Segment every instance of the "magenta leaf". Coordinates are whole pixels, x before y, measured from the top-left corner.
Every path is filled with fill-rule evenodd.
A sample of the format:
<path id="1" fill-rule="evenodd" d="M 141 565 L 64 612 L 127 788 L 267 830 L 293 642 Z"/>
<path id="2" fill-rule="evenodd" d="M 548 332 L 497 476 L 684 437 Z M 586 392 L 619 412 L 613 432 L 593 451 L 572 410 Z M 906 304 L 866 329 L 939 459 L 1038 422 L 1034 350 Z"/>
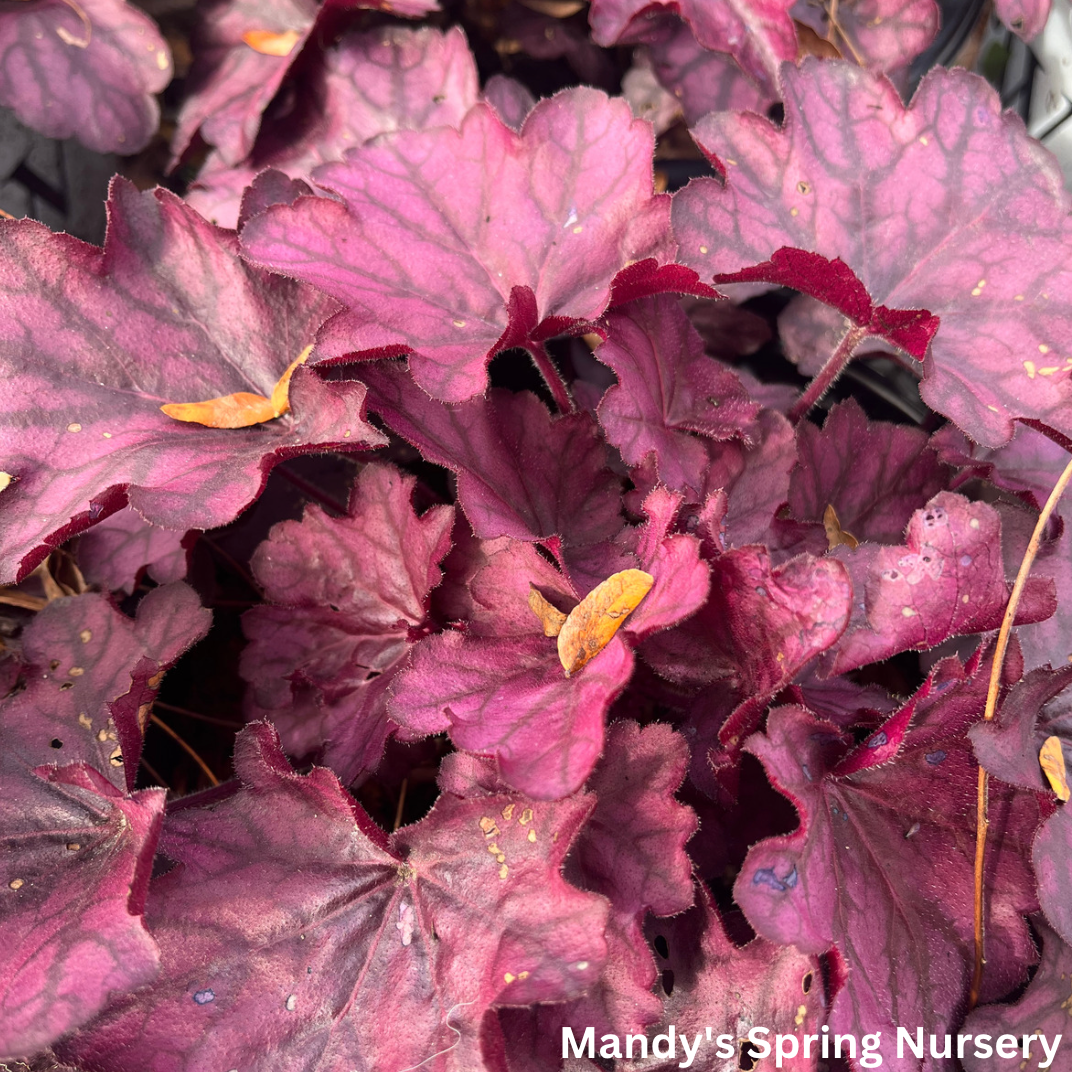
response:
<path id="1" fill-rule="evenodd" d="M 147 570 L 150 577 L 161 585 L 184 579 L 186 574 L 188 538 L 185 533 L 153 526 L 131 508 L 125 508 L 103 520 L 78 539 L 78 565 L 88 583 L 112 590 L 121 590 L 128 594 L 132 593 L 143 571 Z"/>
<path id="2" fill-rule="evenodd" d="M 172 146 L 176 161 L 186 150 L 199 130 L 206 142 L 215 146 L 220 160 L 227 165 L 237 165 L 250 155 L 265 111 L 304 49 L 316 27 L 326 30 L 325 21 L 336 9 L 351 7 L 388 8 L 402 17 L 419 17 L 437 8 L 436 0 L 396 0 L 388 5 L 381 0 L 355 0 L 320 4 L 315 0 L 211 0 L 198 6 L 199 19 L 192 41 L 196 61 Z M 288 51 L 281 55 L 253 47 L 248 34 L 290 35 Z"/>
<path id="3" fill-rule="evenodd" d="M 160 955 L 142 922 L 143 907 L 164 808 L 164 789 L 147 789 L 127 797 L 90 766 L 80 763 L 32 768 L 5 748 L 0 764 L 0 884 L 0 922 L 5 938 L 0 954 L 0 1061 L 27 1058 L 89 1021 L 111 999 L 154 980 Z M 0 725 L 7 726 L 7 711 L 2 711 Z"/>
<path id="4" fill-rule="evenodd" d="M 1025 41 L 1030 41 L 1040 33 L 1045 25 L 1051 10 L 1051 0 L 995 0 L 995 12 L 1004 24 L 1014 31 Z"/>
<path id="5" fill-rule="evenodd" d="M 1059 1068 L 1062 1060 L 1067 1060 L 1069 977 L 1072 973 L 1072 950 L 1042 919 L 1034 918 L 1033 923 L 1042 940 L 1042 961 L 1023 995 L 1012 1005 L 990 1005 L 974 1009 L 968 1016 L 959 1033 L 974 1037 L 965 1047 L 963 1065 L 967 1072 L 996 1072 L 1009 1066 L 1009 1060 L 996 1054 L 994 1048 L 999 1036 L 1012 1035 L 1016 1057 L 1023 1059 L 1024 1069 Z M 1028 1057 L 1024 1057 L 1023 1038 L 1042 1034 L 1046 1041 L 1044 1046 L 1038 1038 L 1028 1043 Z M 978 1036 L 989 1036 L 989 1044 L 979 1045 Z M 1003 1049 L 1007 1052 L 1010 1046 L 1006 1040 Z M 1060 1054 L 1060 1048 L 1066 1051 L 1063 1059 Z"/>
<path id="6" fill-rule="evenodd" d="M 479 97 L 476 67 L 462 31 L 457 26 L 445 34 L 431 27 L 387 26 L 368 33 L 350 33 L 332 46 L 304 79 L 297 109 L 280 119 L 266 119 L 246 162 L 232 166 L 219 150 L 211 154 L 186 200 L 220 226 L 234 227 L 238 223 L 241 194 L 262 168 L 272 167 L 294 178 L 307 177 L 316 165 L 342 158 L 344 151 L 388 130 L 423 129 L 444 125 L 456 126 Z"/>
<path id="7" fill-rule="evenodd" d="M 104 596 L 91 594 L 54 600 L 38 613 L 23 631 L 21 661 L 26 687 L 0 702 L 0 719 L 4 727 L 4 751 L 16 755 L 25 766 L 80 762 L 102 771 L 121 789 L 132 790 L 137 772 L 145 724 L 163 672 L 208 632 L 212 614 L 201 606 L 197 595 L 186 584 L 178 583 L 151 591 L 141 601 L 133 621 L 112 607 Z"/>
<path id="8" fill-rule="evenodd" d="M 489 1007 L 571 999 L 597 979 L 605 957 L 606 902 L 565 884 L 561 865 L 593 802 L 587 797 L 540 805 L 504 792 L 467 801 L 444 794 L 427 817 L 387 838 L 326 769 L 316 767 L 305 777 L 290 771 L 271 728 L 258 722 L 238 736 L 234 765 L 244 788 L 209 809 L 181 808 L 169 816 L 160 848 L 177 865 L 152 884 L 146 922 L 162 951 L 161 979 L 111 1009 L 68 1047 L 79 1063 L 106 1063 L 115 1071 L 162 1072 L 212 1067 L 405 1069 L 440 1053 L 444 1069 L 483 1069 L 478 1028 Z"/>
<path id="9" fill-rule="evenodd" d="M 277 524 L 251 560 L 253 573 L 271 604 L 254 607 L 244 615 L 243 626 L 249 641 L 239 667 L 247 683 L 246 712 L 249 717 L 272 719 L 290 755 L 324 762 L 347 784 L 376 767 L 391 729 L 386 712 L 386 689 L 415 639 L 427 629 L 429 593 L 440 581 L 439 563 L 449 549 L 454 509 L 437 505 L 418 518 L 410 502 L 415 480 L 384 464 L 371 464 L 362 470 L 351 494 L 348 516 L 335 519 L 313 504 L 306 508 L 303 520 Z"/>
<path id="10" fill-rule="evenodd" d="M 777 87 L 780 63 L 796 60 L 797 37 L 786 0 L 592 0 L 589 15 L 593 39 L 603 46 L 646 40 L 667 32 L 667 16 L 680 15 L 703 48 L 732 55 L 742 68 L 768 91 Z"/>
<path id="11" fill-rule="evenodd" d="M 594 420 L 587 414 L 552 415 L 533 394 L 492 390 L 485 399 L 476 399 L 457 405 L 446 405 L 431 399 L 415 384 L 402 365 L 381 363 L 362 367 L 362 377 L 369 389 L 369 406 L 397 433 L 417 447 L 425 459 L 445 466 L 458 474 L 458 499 L 476 535 L 486 540 L 503 535 L 528 541 L 559 535 L 567 549 L 597 543 L 613 536 L 621 527 L 620 482 L 606 467 L 606 449 Z"/>
<path id="12" fill-rule="evenodd" d="M 734 887 L 735 897 L 760 936 L 816 954 L 834 947 L 848 974 L 830 1009 L 830 1031 L 895 1036 L 897 1024 L 939 1035 L 956 1028 L 966 1002 L 973 967 L 973 882 L 977 769 L 965 731 L 979 717 L 988 685 L 989 660 L 977 653 L 964 668 L 955 658 L 942 661 L 906 705 L 855 747 L 838 727 L 798 707 L 780 707 L 769 715 L 766 735 L 752 736 L 745 746 L 762 761 L 774 786 L 791 800 L 800 815 L 800 828 L 788 835 L 768 839 L 751 848 Z M 1036 954 L 1022 915 L 1032 910 L 1036 891 L 1026 856 L 1040 817 L 1040 796 L 990 783 L 990 846 L 986 860 L 987 961 L 982 1000 L 997 1000 L 1023 979 Z M 907 1052 L 899 1061 L 888 1054 L 889 1067 L 899 1070 L 943 1067 L 929 1058 L 918 1061 Z"/>
<path id="13" fill-rule="evenodd" d="M 487 362 L 498 352 L 516 346 L 537 347 L 554 334 L 587 331 L 608 305 L 613 277 L 628 263 L 652 256 L 669 260 L 668 198 L 652 193 L 652 132 L 645 123 L 633 119 L 626 103 L 580 87 L 537 103 L 517 135 L 483 103 L 470 110 L 459 130 L 399 131 L 348 153 L 344 163 L 320 166 L 313 177 L 345 203 L 314 197 L 270 209 L 243 228 L 243 249 L 257 262 L 319 286 L 348 307 L 321 335 L 319 357 L 411 355 L 411 371 L 418 384 L 438 399 L 455 403 L 485 392 Z M 387 184 L 393 192 L 388 202 L 382 198 Z"/>
<path id="14" fill-rule="evenodd" d="M 703 342 L 674 298 L 666 296 L 629 303 L 607 316 L 608 339 L 596 351 L 597 358 L 615 371 L 619 383 L 605 392 L 597 413 L 609 441 L 618 448 L 627 464 L 638 465 L 652 453 L 659 480 L 670 489 L 700 493 L 708 464 L 707 452 L 696 434 L 717 440 L 739 438 L 748 442 L 759 406 L 750 401 L 734 372 L 705 355 Z"/>
<path id="15" fill-rule="evenodd" d="M 940 13 L 935 0 L 858 0 L 829 7 L 820 0 L 796 0 L 791 10 L 793 18 L 813 29 L 820 37 L 833 43 L 844 56 L 872 69 L 891 72 L 904 68 L 930 45 L 939 27 Z M 832 12 L 836 17 L 836 27 L 830 24 Z"/>
<path id="16" fill-rule="evenodd" d="M 955 493 L 941 492 L 910 517 L 903 546 L 879 546 L 866 544 L 841 556 L 852 576 L 856 595 L 850 627 L 838 646 L 825 660 L 825 674 L 839 674 L 906 650 L 927 650 L 952 637 L 982 632 L 999 627 L 1010 594 L 1001 553 L 1001 520 L 996 510 L 982 502 L 972 502 Z M 1048 618 L 1055 608 L 1053 582 L 1044 578 L 1030 578 L 1025 588 L 1016 621 L 1034 622 Z"/>
<path id="17" fill-rule="evenodd" d="M 157 128 L 160 114 L 155 95 L 166 87 L 172 76 L 171 52 L 152 18 L 123 0 L 79 0 L 78 5 L 57 0 L 30 0 L 5 6 L 0 18 L 0 104 L 12 108 L 20 120 L 51 138 L 77 137 L 88 148 L 103 153 L 133 154 L 144 148 Z"/>
<path id="18" fill-rule="evenodd" d="M 235 236 L 212 227 L 168 191 L 140 194 L 125 180 L 114 180 L 109 204 L 110 226 L 103 251 L 29 221 L 0 221 L 4 265 L 0 285 L 4 324 L 0 331 L 0 370 L 6 385 L 0 405 L 0 451 L 14 480 L 0 495 L 0 582 L 24 576 L 55 546 L 129 502 L 150 523 L 179 531 L 227 524 L 258 495 L 270 469 L 285 457 L 329 446 L 352 450 L 384 441 L 363 419 L 364 390 L 360 385 L 326 383 L 308 368 L 297 368 L 290 385 L 290 412 L 267 424 L 241 429 L 216 429 L 176 421 L 159 410 L 164 403 L 200 401 L 242 390 L 268 396 L 279 377 L 312 341 L 317 327 L 336 305 L 306 288 L 246 266 L 237 256 Z"/>
<path id="19" fill-rule="evenodd" d="M 799 70 L 787 68 L 784 76 L 785 124 L 780 130 L 758 117 L 741 114 L 714 115 L 700 122 L 694 134 L 727 175 L 724 189 L 716 180 L 698 180 L 674 198 L 673 222 L 682 260 L 707 278 L 726 275 L 794 286 L 838 308 L 864 332 L 881 336 L 924 362 L 923 399 L 981 443 L 997 447 L 1011 438 L 1014 419 L 1034 419 L 1064 434 L 1072 433 L 1072 389 L 1060 359 L 1069 304 L 1069 283 L 1063 271 L 1069 245 L 1067 200 L 1057 168 L 1011 116 L 1003 115 L 996 95 L 983 80 L 964 72 L 936 70 L 925 78 L 908 109 L 889 82 L 846 64 L 806 60 Z"/>
<path id="20" fill-rule="evenodd" d="M 574 577 L 558 574 L 532 546 L 508 540 L 491 547 L 469 583 L 472 610 L 469 634 L 450 632 L 424 639 L 414 649 L 407 667 L 394 682 L 388 709 L 391 718 L 413 735 L 448 731 L 458 748 L 494 757 L 505 782 L 536 799 L 556 799 L 576 791 L 589 775 L 603 749 L 605 715 L 611 703 L 627 684 L 633 669 L 632 648 L 654 632 L 666 629 L 695 612 L 707 596 L 709 577 L 695 537 L 668 532 L 681 500 L 664 491 L 651 494 L 645 504 L 648 524 L 631 531 L 620 547 L 594 548 L 605 563 L 597 580 L 580 585 Z M 605 647 L 580 670 L 567 678 L 558 656 L 555 640 L 544 635 L 543 626 L 528 605 L 530 586 L 567 613 L 594 584 L 620 569 L 638 567 L 649 572 L 655 580 L 650 592 Z"/>
<path id="21" fill-rule="evenodd" d="M 797 429 L 798 460 L 790 484 L 788 502 L 790 520 L 777 520 L 781 546 L 821 554 L 829 544 L 822 522 L 827 506 L 834 506 L 842 529 L 860 541 L 899 544 L 913 514 L 948 484 L 948 471 L 942 466 L 926 432 L 903 425 L 868 421 L 861 407 L 852 398 L 831 408 L 822 429 L 805 421 Z"/>
<path id="22" fill-rule="evenodd" d="M 679 104 L 687 123 L 693 124 L 710 111 L 738 110 L 764 113 L 774 99 L 769 90 L 763 90 L 743 71 L 733 57 L 724 52 L 711 51 L 701 46 L 687 27 L 682 25 L 652 42 L 649 52 L 655 74 L 659 81 Z"/>

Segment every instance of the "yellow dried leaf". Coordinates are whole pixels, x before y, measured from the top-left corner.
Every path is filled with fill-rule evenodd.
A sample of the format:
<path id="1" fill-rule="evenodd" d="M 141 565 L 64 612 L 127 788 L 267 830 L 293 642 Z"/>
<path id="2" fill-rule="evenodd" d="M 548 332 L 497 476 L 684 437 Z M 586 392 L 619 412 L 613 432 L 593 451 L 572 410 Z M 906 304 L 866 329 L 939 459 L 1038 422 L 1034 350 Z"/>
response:
<path id="1" fill-rule="evenodd" d="M 823 523 L 828 543 L 828 549 L 832 550 L 840 545 L 846 545 L 852 549 L 858 548 L 859 540 L 851 533 L 842 529 L 838 515 L 833 505 L 829 503 L 824 510 Z"/>
<path id="2" fill-rule="evenodd" d="M 163 412 L 173 419 L 188 423 L 196 423 L 207 427 L 232 429 L 248 427 L 274 419 L 289 411 L 289 386 L 294 370 L 306 361 L 313 348 L 310 344 L 287 368 L 274 387 L 270 398 L 247 392 L 239 392 L 200 402 L 166 404 L 160 407 Z"/>
<path id="3" fill-rule="evenodd" d="M 590 592 L 568 615 L 558 634 L 558 653 L 567 677 L 583 667 L 608 644 L 628 616 L 638 605 L 652 587 L 654 579 L 649 573 L 636 569 L 628 569 L 612 575 Z"/>
<path id="4" fill-rule="evenodd" d="M 242 34 L 242 41 L 256 52 L 266 55 L 281 57 L 289 56 L 302 36 L 299 31 L 294 30 L 278 33 L 261 30 L 250 30 Z"/>
<path id="5" fill-rule="evenodd" d="M 1040 750 L 1039 759 L 1040 765 L 1053 791 L 1062 802 L 1067 802 L 1072 795 L 1067 779 L 1066 764 L 1060 740 L 1057 736 L 1049 736 Z"/>
<path id="6" fill-rule="evenodd" d="M 530 585 L 530 591 L 528 599 L 528 605 L 543 625 L 545 637 L 557 637 L 568 616 L 549 603 L 535 587 Z"/>

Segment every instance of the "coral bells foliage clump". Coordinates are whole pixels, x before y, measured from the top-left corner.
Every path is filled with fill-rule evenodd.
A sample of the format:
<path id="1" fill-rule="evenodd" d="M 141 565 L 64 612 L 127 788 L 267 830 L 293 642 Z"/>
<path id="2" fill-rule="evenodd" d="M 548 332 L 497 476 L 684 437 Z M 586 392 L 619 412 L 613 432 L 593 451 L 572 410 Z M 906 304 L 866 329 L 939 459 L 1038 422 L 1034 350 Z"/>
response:
<path id="1" fill-rule="evenodd" d="M 956 1072 L 956 1057 L 895 1055 L 894 1033 L 1062 1033 L 1072 961 L 1072 840 L 1063 757 L 1072 747 L 1072 507 L 1036 525 L 1072 449 L 1072 208 L 1056 165 L 977 75 L 932 70 L 906 104 L 890 81 L 935 32 L 930 3 L 842 3 L 839 22 L 781 2 L 592 3 L 586 14 L 491 8 L 533 73 L 542 57 L 617 89 L 624 44 L 642 43 L 623 96 L 479 73 L 463 26 L 412 25 L 432 4 L 370 5 L 215 0 L 202 6 L 173 152 L 204 165 L 188 196 L 114 180 L 101 249 L 29 220 L 0 220 L 0 1062 L 8 1067 L 106 1072 L 544 1072 L 597 1067 L 656 1072 L 684 1059 L 647 1042 L 676 1030 L 704 1071 L 774 1067 L 746 1043 L 727 1058 L 706 1034 L 883 1034 L 895 1072 Z M 667 126 L 689 115 L 700 177 L 669 192 L 651 123 L 633 114 L 640 85 Z M 30 3 L 0 14 L 0 31 L 103 17 L 104 6 Z M 119 113 L 85 93 L 94 121 L 51 111 L 48 129 L 105 144 Z M 73 58 L 85 71 L 142 27 L 132 13 Z M 856 60 L 796 58 L 803 19 Z M 985 852 L 977 856 L 979 766 L 988 774 Z M 145 29 L 138 64 L 167 70 L 166 51 Z M 722 107 L 781 100 L 785 120 Z M 1045 12 L 1023 5 L 1009 16 L 1033 33 Z M 818 1046 L 783 1066 L 819 1072 Z M 35 93 L 61 76 L 42 59 Z M 41 122 L 24 83 L 19 114 Z M 563 1059 L 562 1037 L 595 1041 Z M 1009 599 L 1030 543 L 1035 564 Z"/>

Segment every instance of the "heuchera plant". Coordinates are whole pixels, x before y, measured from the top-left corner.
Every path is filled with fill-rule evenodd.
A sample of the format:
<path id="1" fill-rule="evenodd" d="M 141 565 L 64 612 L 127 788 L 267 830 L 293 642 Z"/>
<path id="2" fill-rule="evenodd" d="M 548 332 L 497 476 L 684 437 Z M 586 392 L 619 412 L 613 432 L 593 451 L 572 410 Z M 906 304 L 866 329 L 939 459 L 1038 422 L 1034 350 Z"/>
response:
<path id="1" fill-rule="evenodd" d="M 209 0 L 199 6 L 172 154 L 196 180 L 175 192 L 114 179 L 101 249 L 27 220 L 0 221 L 0 1065 L 38 1072 L 498 1072 L 831 1069 L 813 1037 L 883 1035 L 883 1064 L 897 1072 L 987 1072 L 1005 1065 L 943 1036 L 1066 1034 L 1072 943 L 1072 831 L 1064 757 L 1072 757 L 1072 508 L 1050 496 L 1072 469 L 1072 208 L 1057 166 L 978 75 L 935 68 L 906 99 L 907 67 L 938 29 L 933 0 L 706 0 L 475 5 L 456 21 L 427 1 Z M 152 136 L 171 59 L 148 19 L 117 0 L 0 3 L 0 99 L 46 133 L 132 151 Z M 998 6 L 1025 38 L 1046 21 L 1043 3 Z M 779 1062 L 747 1037 L 754 1027 L 785 1037 Z M 691 146 L 694 180 L 676 184 L 668 164 Z M 922 1056 L 894 1045 L 898 1027 L 928 1040 Z"/>

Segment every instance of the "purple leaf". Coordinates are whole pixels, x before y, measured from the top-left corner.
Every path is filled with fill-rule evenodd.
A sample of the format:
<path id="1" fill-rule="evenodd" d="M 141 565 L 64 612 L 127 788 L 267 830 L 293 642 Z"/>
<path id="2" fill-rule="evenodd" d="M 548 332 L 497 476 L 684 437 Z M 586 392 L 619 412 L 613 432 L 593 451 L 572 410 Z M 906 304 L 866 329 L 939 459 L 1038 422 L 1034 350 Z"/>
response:
<path id="1" fill-rule="evenodd" d="M 939 27 L 940 13 L 935 0 L 859 0 L 829 8 L 815 0 L 797 0 L 791 10 L 792 17 L 813 29 L 818 36 L 834 44 L 846 58 L 855 60 L 862 66 L 886 72 L 897 71 L 907 66 L 930 45 Z"/>
<path id="2" fill-rule="evenodd" d="M 290 412 L 267 424 L 241 429 L 215 429 L 176 421 L 159 411 L 163 403 L 205 400 L 245 389 L 267 396 L 286 367 L 298 357 L 335 304 L 304 287 L 246 266 L 238 257 L 234 235 L 215 229 L 168 191 L 141 194 L 119 178 L 111 186 L 109 234 L 103 251 L 29 221 L 0 221 L 4 265 L 0 277 L 0 371 L 7 386 L 0 404 L 0 452 L 14 481 L 3 493 L 0 521 L 0 582 L 24 576 L 55 546 L 121 507 L 126 499 L 150 523 L 177 530 L 215 527 L 229 522 L 257 496 L 273 466 L 284 457 L 330 446 L 349 450 L 383 442 L 382 436 L 363 421 L 364 388 L 357 384 L 328 384 L 307 368 L 297 368 L 290 385 Z"/>
<path id="3" fill-rule="evenodd" d="M 180 583 L 152 590 L 139 603 L 136 620 L 117 612 L 104 596 L 92 594 L 56 599 L 40 611 L 24 629 L 21 658 L 26 687 L 0 702 L 0 719 L 4 727 L 5 752 L 14 753 L 24 765 L 82 762 L 103 771 L 120 789 L 132 790 L 137 772 L 144 728 L 163 673 L 190 647 L 207 633 L 212 618 L 191 588 Z"/>
<path id="4" fill-rule="evenodd" d="M 990 662 L 977 653 L 965 668 L 954 658 L 942 661 L 917 693 L 881 727 L 854 748 L 838 727 L 794 706 L 771 712 L 766 735 L 753 736 L 745 746 L 762 761 L 772 782 L 796 806 L 801 824 L 794 833 L 765 840 L 751 849 L 733 889 L 736 899 L 761 937 L 817 954 L 833 947 L 848 973 L 829 1013 L 831 1032 L 895 1034 L 895 1023 L 940 1035 L 955 1028 L 967 998 L 973 963 L 973 881 L 977 771 L 966 732 L 984 704 Z M 1035 953 L 1022 914 L 1033 910 L 1034 884 L 1026 856 L 1041 813 L 1039 796 L 990 783 L 990 850 L 986 858 L 987 961 L 982 1000 L 996 1000 L 1024 979 Z M 926 1057 L 921 1063 L 906 1052 L 903 1059 L 888 1058 L 896 1072 L 944 1067 Z"/>
<path id="5" fill-rule="evenodd" d="M 559 874 L 564 859 L 593 802 L 588 796 L 545 805 L 504 793 L 465 801 L 444 794 L 428 817 L 387 839 L 325 768 L 298 777 L 287 765 L 271 727 L 254 723 L 236 741 L 235 767 L 244 788 L 208 809 L 188 807 L 170 814 L 160 847 L 177 865 L 152 885 L 147 922 L 162 951 L 161 979 L 113 1008 L 67 1047 L 79 1063 L 105 1063 L 116 1072 L 163 1072 L 215 1067 L 404 1069 L 437 1054 L 449 1057 L 439 1068 L 483 1069 L 478 1028 L 489 1007 L 571 999 L 597 979 L 605 958 L 606 902 L 568 886 Z"/>
<path id="6" fill-rule="evenodd" d="M 620 482 L 606 467 L 606 450 L 594 421 L 588 413 L 553 417 L 534 394 L 492 390 L 486 399 L 476 399 L 457 405 L 446 405 L 429 398 L 412 380 L 402 365 L 380 363 L 363 366 L 362 377 L 369 387 L 369 405 L 396 432 L 417 447 L 425 459 L 447 467 L 458 474 L 458 499 L 476 535 L 487 540 L 504 534 L 527 542 L 559 535 L 567 549 L 603 541 L 621 529 Z"/>
<path id="7" fill-rule="evenodd" d="M 95 770 L 83 763 L 32 768 L 6 750 L 0 760 L 0 890 L 0 924 L 6 937 L 0 955 L 0 1061 L 28 1057 L 91 1020 L 109 1000 L 152 981 L 158 970 L 159 953 L 141 918 L 164 807 L 164 789 L 147 789 L 127 797 Z M 0 724 L 7 725 L 7 711 L 0 713 Z"/>
<path id="8" fill-rule="evenodd" d="M 1072 433 L 1072 392 L 1060 358 L 1069 306 L 1069 280 L 1064 271 L 1070 240 L 1067 197 L 1055 162 L 1027 137 L 1019 120 L 1003 113 L 996 94 L 984 81 L 965 72 L 937 70 L 925 78 L 908 109 L 888 81 L 846 64 L 806 60 L 799 70 L 785 68 L 784 85 L 786 120 L 781 130 L 754 115 L 724 114 L 705 118 L 693 133 L 726 174 L 725 189 L 715 180 L 698 180 L 675 197 L 673 219 L 681 259 L 707 279 L 769 262 L 734 278 L 790 284 L 836 307 L 863 329 L 886 338 L 924 362 L 923 399 L 983 444 L 997 447 L 1011 438 L 1014 418 L 1030 418 L 1066 434 Z M 927 350 L 936 317 L 941 326 Z"/>
<path id="9" fill-rule="evenodd" d="M 352 7 L 385 8 L 402 17 L 420 17 L 438 8 L 435 0 L 397 0 L 389 5 L 381 0 L 345 0 L 318 5 L 317 0 L 205 0 L 198 7 L 199 20 L 192 39 L 195 63 L 172 145 L 175 161 L 187 150 L 198 130 L 206 142 L 215 146 L 223 165 L 237 165 L 250 155 L 265 111 L 302 52 L 316 27 L 326 32 L 333 11 Z M 266 51 L 250 43 L 250 34 L 278 35 Z"/>
<path id="10" fill-rule="evenodd" d="M 190 204 L 222 226 L 237 225 L 242 191 L 262 168 L 273 167 L 294 178 L 307 177 L 318 164 L 341 159 L 345 151 L 383 132 L 400 129 L 424 129 L 444 125 L 457 126 L 478 98 L 477 71 L 463 33 L 458 26 L 445 33 L 430 27 L 386 26 L 368 33 L 350 33 L 326 51 L 304 78 L 296 109 L 281 119 L 266 118 L 248 160 L 233 167 L 219 150 L 212 153 L 187 197 Z"/>
<path id="11" fill-rule="evenodd" d="M 125 508 L 105 519 L 79 539 L 77 555 L 80 569 L 88 583 L 132 594 L 144 569 L 159 585 L 181 580 L 186 576 L 188 539 L 185 533 L 153 526 L 131 508 Z"/>
<path id="12" fill-rule="evenodd" d="M 681 15 L 701 46 L 712 51 L 728 53 L 768 92 L 777 86 L 779 67 L 783 61 L 795 61 L 797 53 L 797 35 L 785 0 L 592 0 L 589 16 L 593 39 L 603 46 L 642 41 L 666 32 L 667 15 Z"/>
<path id="13" fill-rule="evenodd" d="M 269 718 L 276 724 L 288 753 L 303 760 L 312 757 L 330 767 L 348 784 L 377 766 L 391 728 L 386 714 L 386 688 L 414 642 L 428 627 L 428 595 L 441 579 L 438 564 L 449 549 L 454 509 L 437 505 L 418 518 L 410 502 L 415 480 L 381 463 L 364 467 L 351 494 L 348 516 L 335 519 L 313 504 L 307 507 L 302 522 L 286 521 L 276 525 L 252 558 L 252 572 L 273 605 L 253 607 L 242 620 L 249 641 L 239 667 L 247 683 L 246 716 Z"/>
<path id="14" fill-rule="evenodd" d="M 636 466 L 653 453 L 658 479 L 670 489 L 700 494 L 708 462 L 706 449 L 694 433 L 717 440 L 739 438 L 748 442 L 759 406 L 749 400 L 735 373 L 705 355 L 703 342 L 674 298 L 666 296 L 629 303 L 607 316 L 608 339 L 596 351 L 597 358 L 614 370 L 619 384 L 606 391 L 597 413 L 609 441 L 618 448 L 627 464 Z"/>
<path id="15" fill-rule="evenodd" d="M 12 108 L 20 120 L 50 138 L 76 137 L 88 148 L 103 153 L 133 154 L 143 149 L 156 131 L 160 117 L 155 95 L 171 81 L 172 65 L 169 49 L 152 18 L 122 0 L 79 0 L 78 5 L 57 0 L 30 0 L 6 6 L 0 17 L 0 104 Z"/>
<path id="16" fill-rule="evenodd" d="M 914 512 L 923 506 L 948 483 L 948 471 L 941 465 L 926 433 L 904 425 L 869 421 L 860 406 L 852 398 L 831 408 L 822 429 L 806 421 L 797 428 L 798 459 L 789 488 L 789 520 L 777 520 L 782 546 L 821 554 L 829 546 L 822 522 L 827 505 L 834 506 L 843 530 L 861 541 L 898 544 Z"/>
<path id="17" fill-rule="evenodd" d="M 484 87 L 484 98 L 495 110 L 506 125 L 516 131 L 520 131 L 528 114 L 536 104 L 536 99 L 528 88 L 521 82 L 500 73 L 490 76 Z"/>
<path id="18" fill-rule="evenodd" d="M 952 637 L 983 632 L 1000 626 L 1009 593 L 1001 551 L 1001 520 L 996 510 L 982 502 L 972 502 L 951 492 L 941 492 L 911 516 L 903 546 L 867 545 L 840 555 L 852 575 L 855 594 L 852 619 L 845 637 L 825 660 L 825 674 L 839 674 L 906 650 L 927 650 Z M 1055 608 L 1053 584 L 1047 579 L 1031 578 L 1025 588 L 1016 621 L 1034 622 L 1047 618 Z"/>
<path id="19" fill-rule="evenodd" d="M 1023 1057 L 1022 1040 L 1028 1036 L 1041 1035 L 1046 1039 L 1046 1048 L 1037 1040 L 1028 1043 L 1030 1056 L 1022 1062 L 1033 1071 L 1045 1067 L 1059 1069 L 1062 1059 L 1058 1057 L 1054 1064 L 1047 1061 L 1056 1055 L 1054 1038 L 1067 1049 L 1069 977 L 1072 972 L 1072 950 L 1042 919 L 1034 918 L 1033 923 L 1042 940 L 1042 961 L 1023 995 L 1013 1005 L 990 1005 L 974 1009 L 958 1033 L 974 1037 L 965 1049 L 963 1065 L 967 1072 L 998 1072 L 1009 1067 L 1009 1060 L 995 1055 L 992 1048 L 999 1036 L 1012 1035 L 1017 1057 Z M 989 1046 L 979 1047 L 978 1036 L 989 1036 Z M 991 1049 L 990 1056 L 986 1056 L 986 1047 Z"/>
<path id="20" fill-rule="evenodd" d="M 317 168 L 315 181 L 341 196 L 344 204 L 321 198 L 301 199 L 292 206 L 275 206 L 245 225 L 243 248 L 256 261 L 316 285 L 343 302 L 349 311 L 334 319 L 322 336 L 318 353 L 321 357 L 394 356 L 409 352 L 415 381 L 436 398 L 457 403 L 486 391 L 486 363 L 498 352 L 516 346 L 539 346 L 552 335 L 585 331 L 608 305 L 613 278 L 627 263 L 650 257 L 669 260 L 668 198 L 652 194 L 652 132 L 647 124 L 633 119 L 626 103 L 580 87 L 537 103 L 518 136 L 486 104 L 473 107 L 458 130 L 398 131 L 348 153 L 345 162 Z"/>
<path id="21" fill-rule="evenodd" d="M 693 124 L 709 112 L 731 110 L 764 113 L 774 99 L 770 91 L 761 89 L 728 53 L 708 50 L 700 45 L 687 26 L 681 25 L 666 35 L 662 35 L 648 47 L 654 71 L 659 81 L 678 102 L 687 123 Z"/>

